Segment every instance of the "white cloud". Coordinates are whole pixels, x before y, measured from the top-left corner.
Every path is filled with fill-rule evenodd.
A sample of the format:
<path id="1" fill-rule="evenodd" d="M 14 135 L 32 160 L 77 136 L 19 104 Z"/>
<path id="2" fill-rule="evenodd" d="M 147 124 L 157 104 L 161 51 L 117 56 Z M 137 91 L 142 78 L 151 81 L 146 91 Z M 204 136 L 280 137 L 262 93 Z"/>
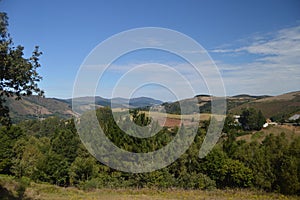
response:
<path id="1" fill-rule="evenodd" d="M 225 84 L 227 95 L 232 95 L 240 93 L 259 94 L 278 94 L 294 90 L 299 90 L 300 80 L 300 26 L 280 30 L 274 33 L 262 34 L 255 34 L 252 38 L 242 39 L 238 41 L 239 47 L 232 48 L 237 44 L 225 45 L 221 48 L 211 50 L 212 55 L 222 55 L 219 60 L 215 61 L 216 64 L 221 73 L 222 78 Z M 198 74 L 196 70 L 188 63 L 180 63 L 176 62 L 160 63 L 171 67 L 176 70 L 186 78 L 195 90 L 195 94 L 211 93 L 207 88 L 221 89 L 219 82 L 220 82 L 218 74 L 214 69 L 214 64 L 209 60 L 201 62 L 197 63 L 201 68 L 201 74 Z M 177 92 L 182 96 L 186 95 L 186 98 L 190 97 L 186 89 L 184 82 L 180 82 L 176 76 L 168 76 L 168 71 L 161 69 L 158 73 L 150 67 L 144 69 L 137 75 L 120 86 L 120 96 L 127 96 L 128 88 L 136 88 L 136 76 L 143 80 L 148 80 L 154 75 L 156 80 L 163 80 L 167 78 L 170 83 L 175 87 Z M 125 64 L 115 63 L 111 64 L 105 74 L 102 84 L 103 88 L 98 88 L 98 95 L 107 97 L 111 97 L 111 92 L 120 77 L 136 66 L 149 63 L 147 61 L 131 62 Z M 141 90 L 141 94 L 148 94 L 153 97 L 165 100 L 173 100 L 164 88 L 155 88 L 151 88 L 145 92 Z M 99 72 L 104 66 L 96 65 L 90 65 L 85 68 L 92 74 Z M 200 52 L 186 50 L 182 53 L 197 54 Z M 156 43 L 160 41 L 149 40 L 145 43 Z M 239 59 L 239 64 L 231 62 Z M 91 78 L 87 78 L 89 82 Z"/>
<path id="2" fill-rule="evenodd" d="M 221 54 L 224 56 L 229 56 L 233 59 L 232 55 L 239 57 L 239 59 L 245 61 L 238 64 L 231 64 L 235 62 L 218 61 L 217 64 L 223 72 L 223 78 L 228 92 L 232 93 L 273 94 L 277 94 L 294 90 L 299 90 L 300 80 L 300 26 L 296 26 L 294 27 L 286 28 L 273 33 L 258 35 L 256 35 L 252 38 L 248 38 L 248 41 L 244 40 L 247 44 L 236 48 L 221 48 L 210 51 L 212 53 Z"/>

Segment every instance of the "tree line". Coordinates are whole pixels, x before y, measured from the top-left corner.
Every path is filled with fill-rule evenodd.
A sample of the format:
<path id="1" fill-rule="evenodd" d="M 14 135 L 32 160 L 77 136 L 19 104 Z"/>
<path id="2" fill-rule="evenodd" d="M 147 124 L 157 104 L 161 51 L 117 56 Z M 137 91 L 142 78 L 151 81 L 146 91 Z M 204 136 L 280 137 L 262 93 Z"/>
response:
<path id="1" fill-rule="evenodd" d="M 186 189 L 238 188 L 255 188 L 267 191 L 274 191 L 286 194 L 300 194 L 300 137 L 296 138 L 289 143 L 284 134 L 278 136 L 268 135 L 261 143 L 257 142 L 236 141 L 236 136 L 244 132 L 241 128 L 232 125 L 231 120 L 227 120 L 224 129 L 224 133 L 220 141 L 208 155 L 202 159 L 198 158 L 198 152 L 205 136 L 209 122 L 201 123 L 194 141 L 188 150 L 170 166 L 153 172 L 135 174 L 118 171 L 110 168 L 100 163 L 88 152 L 81 142 L 76 130 L 73 118 L 68 120 L 52 117 L 42 121 L 36 120 L 25 121 L 9 127 L 1 126 L 0 134 L 0 173 L 12 175 L 18 177 L 27 177 L 36 182 L 46 182 L 62 186 L 76 186 L 84 189 L 103 188 L 124 188 L 128 187 L 141 188 L 145 187 L 166 188 L 174 187 Z M 99 108 L 97 112 L 98 119 L 106 119 L 100 121 L 101 126 L 105 127 L 105 132 L 107 136 L 114 144 L 123 149 L 134 152 L 149 152 L 163 147 L 172 140 L 177 131 L 176 127 L 172 129 L 163 128 L 155 137 L 141 139 L 130 136 L 123 132 L 114 121 L 111 110 L 107 108 Z M 149 119 L 136 113 L 134 118 L 138 123 L 147 124 Z"/>

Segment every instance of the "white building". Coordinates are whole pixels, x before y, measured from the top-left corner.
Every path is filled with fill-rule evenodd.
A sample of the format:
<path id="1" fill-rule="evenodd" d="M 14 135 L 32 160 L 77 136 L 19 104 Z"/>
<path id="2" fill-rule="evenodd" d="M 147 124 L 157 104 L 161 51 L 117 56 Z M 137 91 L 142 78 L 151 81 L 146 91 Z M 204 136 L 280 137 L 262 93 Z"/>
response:
<path id="1" fill-rule="evenodd" d="M 292 116 L 289 118 L 290 121 L 299 119 L 300 118 L 300 114 L 296 114 Z"/>

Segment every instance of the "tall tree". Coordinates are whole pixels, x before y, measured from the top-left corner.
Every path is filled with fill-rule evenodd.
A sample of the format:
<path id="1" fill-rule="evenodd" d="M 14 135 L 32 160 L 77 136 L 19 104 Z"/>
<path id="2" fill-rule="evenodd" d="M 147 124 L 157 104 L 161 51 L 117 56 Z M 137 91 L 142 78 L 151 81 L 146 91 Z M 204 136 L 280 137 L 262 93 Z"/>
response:
<path id="1" fill-rule="evenodd" d="M 255 109 L 251 108 L 249 109 L 245 109 L 243 110 L 239 120 L 242 125 L 243 129 L 246 130 L 260 130 L 265 122 L 266 121 L 261 111 L 258 111 L 258 113 Z"/>
<path id="2" fill-rule="evenodd" d="M 5 125 L 10 124 L 9 111 L 8 107 L 4 105 L 6 97 L 15 97 L 18 101 L 23 96 L 31 95 L 35 93 L 42 96 L 44 92 L 39 88 L 37 84 L 42 78 L 38 73 L 36 69 L 40 67 L 39 56 L 42 54 L 39 50 L 38 46 L 36 46 L 30 58 L 25 58 L 23 53 L 24 47 L 20 45 L 15 47 L 12 39 L 10 35 L 7 30 L 8 24 L 8 18 L 6 13 L 0 11 L 0 124 Z"/>
<path id="3" fill-rule="evenodd" d="M 0 127 L 0 173 L 9 174 L 11 174 L 11 168 L 13 164 L 12 160 L 15 156 L 15 152 L 14 152 L 13 148 L 16 143 L 20 138 L 24 137 L 24 133 L 23 132 L 20 128 L 15 126 L 7 127 L 3 126 L 5 127 Z"/>

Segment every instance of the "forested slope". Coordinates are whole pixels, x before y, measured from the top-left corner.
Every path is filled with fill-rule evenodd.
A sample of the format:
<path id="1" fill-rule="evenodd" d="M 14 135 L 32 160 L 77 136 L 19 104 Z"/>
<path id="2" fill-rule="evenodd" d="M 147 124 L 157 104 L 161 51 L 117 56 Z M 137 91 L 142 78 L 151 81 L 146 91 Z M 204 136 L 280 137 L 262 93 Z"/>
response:
<path id="1" fill-rule="evenodd" d="M 255 188 L 287 194 L 299 194 L 300 190 L 299 174 L 300 168 L 300 138 L 295 138 L 291 141 L 286 139 L 284 133 L 277 136 L 271 134 L 265 137 L 262 142 L 236 141 L 236 135 L 241 135 L 242 130 L 234 128 L 231 123 L 225 123 L 224 133 L 218 144 L 214 148 L 203 160 L 198 157 L 199 150 L 206 133 L 208 122 L 202 123 L 191 146 L 181 157 L 168 167 L 149 173 L 132 174 L 114 170 L 100 163 L 88 153 L 78 136 L 72 119 L 62 119 L 54 117 L 40 121 L 36 120 L 26 121 L 10 127 L 2 127 L 0 137 L 0 173 L 13 175 L 17 177 L 27 177 L 36 182 L 46 182 L 61 186 L 74 186 L 82 188 L 142 188 L 146 187 L 169 188 L 200 189 L 223 188 Z M 98 119 L 105 117 L 106 121 L 101 121 L 101 125 L 107 127 L 106 134 L 119 148 L 134 152 L 147 152 L 161 148 L 170 142 L 176 133 L 177 129 L 163 129 L 154 137 L 146 139 L 140 139 L 127 135 L 118 128 L 113 119 L 110 108 L 102 108 L 97 110 Z M 145 122 L 137 120 L 137 124 Z"/>

